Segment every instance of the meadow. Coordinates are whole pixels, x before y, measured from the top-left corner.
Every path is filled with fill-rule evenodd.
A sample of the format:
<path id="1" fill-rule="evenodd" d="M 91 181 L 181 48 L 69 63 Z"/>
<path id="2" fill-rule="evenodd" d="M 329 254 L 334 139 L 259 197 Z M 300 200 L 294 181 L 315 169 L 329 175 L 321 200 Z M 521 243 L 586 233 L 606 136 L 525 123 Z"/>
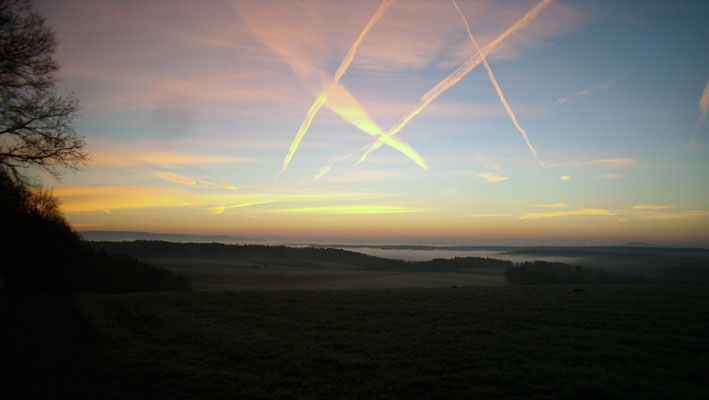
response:
<path id="1" fill-rule="evenodd" d="M 484 398 L 537 399 L 568 398 L 657 398 L 696 399 L 709 398 L 705 377 L 709 375 L 709 292 L 706 284 L 658 284 L 650 280 L 628 286 L 614 276 L 566 264 L 519 264 L 486 258 L 461 258 L 411 262 L 375 257 L 344 250 L 274 246 L 236 246 L 139 241 L 89 243 L 97 256 L 106 258 L 125 254 L 189 278 L 192 291 L 161 291 L 114 294 L 90 293 L 0 296 L 4 329 L 0 350 L 12 363 L 2 376 L 7 398 L 134 399 L 393 399 Z M 549 284 L 509 284 L 509 270 L 530 271 L 535 269 L 613 278 L 617 284 Z"/>
<path id="2" fill-rule="evenodd" d="M 424 287 L 478 286 L 505 285 L 504 268 L 483 268 L 464 273 L 448 272 L 422 272 L 406 270 L 399 271 L 364 269 L 351 265 L 321 261 L 309 261 L 306 266 L 276 259 L 256 263 L 251 260 L 235 259 L 208 259 L 202 258 L 186 259 L 162 257 L 150 258 L 150 263 L 187 277 L 191 280 L 193 289 L 198 291 L 229 290 L 254 290 L 373 289 Z"/>
<path id="3" fill-rule="evenodd" d="M 704 285 L 508 286 L 349 290 L 269 290 L 76 295 L 72 301 L 76 323 L 63 322 L 50 329 L 40 321 L 52 315 L 34 314 L 35 323 L 46 328 L 33 340 L 48 342 L 41 349 L 52 348 L 51 343 L 63 344 L 62 362 L 42 357 L 44 373 L 61 371 L 60 377 L 37 386 L 32 379 L 16 377 L 9 387 L 25 389 L 13 398 L 202 399 L 380 398 L 385 399 L 436 398 L 658 398 L 697 399 L 709 397 L 705 379 L 709 374 L 709 293 Z M 33 359 L 31 349 L 23 353 L 28 364 Z"/>

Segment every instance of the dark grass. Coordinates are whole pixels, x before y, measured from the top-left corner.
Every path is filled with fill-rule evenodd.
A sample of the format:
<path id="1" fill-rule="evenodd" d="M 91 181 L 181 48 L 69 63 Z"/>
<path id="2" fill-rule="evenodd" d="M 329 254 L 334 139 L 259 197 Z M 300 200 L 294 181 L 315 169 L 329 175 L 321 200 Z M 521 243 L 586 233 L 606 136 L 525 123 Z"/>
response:
<path id="1" fill-rule="evenodd" d="M 692 399 L 709 398 L 709 388 L 704 382 L 709 373 L 709 287 L 705 286 L 546 286 L 342 291 L 287 291 L 156 293 L 77 296 L 77 303 L 86 323 L 92 356 L 75 376 L 85 380 L 82 385 L 70 384 L 54 389 L 67 398 L 176 398 L 180 399 L 299 398 L 395 398 L 399 399 L 446 398 L 663 398 Z"/>

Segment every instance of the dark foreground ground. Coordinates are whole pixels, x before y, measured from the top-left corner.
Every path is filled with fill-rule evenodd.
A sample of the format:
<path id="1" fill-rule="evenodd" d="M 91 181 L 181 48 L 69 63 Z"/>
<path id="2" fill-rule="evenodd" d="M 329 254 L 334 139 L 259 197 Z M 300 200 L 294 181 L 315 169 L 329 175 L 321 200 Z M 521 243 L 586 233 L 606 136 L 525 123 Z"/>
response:
<path id="1" fill-rule="evenodd" d="M 358 398 L 420 399 L 425 398 L 650 398 L 709 399 L 709 290 L 709 286 L 642 286 L 598 286 L 492 287 L 376 290 L 149 293 L 123 295 L 78 295 L 74 297 L 0 297 L 2 320 L 3 391 L 7 398 L 127 399 Z"/>

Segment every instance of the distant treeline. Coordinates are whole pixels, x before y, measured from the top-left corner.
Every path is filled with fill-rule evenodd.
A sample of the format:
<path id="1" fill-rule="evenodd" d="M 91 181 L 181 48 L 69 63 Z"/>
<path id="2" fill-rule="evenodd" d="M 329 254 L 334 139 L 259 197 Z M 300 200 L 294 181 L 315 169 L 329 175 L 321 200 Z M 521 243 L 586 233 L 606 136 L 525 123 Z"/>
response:
<path id="1" fill-rule="evenodd" d="M 357 267 L 363 269 L 421 272 L 465 272 L 469 270 L 484 268 L 507 268 L 513 266 L 512 262 L 489 258 L 472 257 L 448 259 L 436 259 L 431 261 L 413 262 L 378 257 L 341 249 L 313 247 L 296 247 L 257 245 L 236 245 L 216 243 L 176 243 L 172 242 L 139 240 L 130 242 L 87 242 L 92 248 L 112 254 L 125 254 L 145 260 L 157 258 L 210 259 L 235 259 L 246 260 L 259 264 L 274 264 L 298 267 L 323 266 L 319 263 L 333 263 Z"/>
<path id="2" fill-rule="evenodd" d="M 600 247 L 596 248 L 548 248 L 532 250 L 522 250 L 505 253 L 510 254 L 545 257 L 574 257 L 578 259 L 577 263 L 586 268 L 597 269 L 621 275 L 628 275 L 641 276 L 650 281 L 666 283 L 709 283 L 709 251 L 705 249 L 689 248 L 639 248 Z"/>
<path id="3" fill-rule="evenodd" d="M 649 280 L 640 276 L 625 275 L 597 269 L 586 268 L 579 266 L 556 262 L 534 261 L 532 262 L 524 262 L 506 270 L 505 275 L 509 283 L 514 284 L 624 284 L 645 283 Z"/>
<path id="4" fill-rule="evenodd" d="M 231 259 L 251 262 L 258 265 L 275 265 L 306 268 L 340 265 L 366 270 L 413 272 L 441 272 L 474 273 L 483 270 L 504 272 L 509 283 L 516 284 L 622 284 L 653 282 L 659 283 L 674 282 L 709 282 L 709 271 L 702 258 L 655 255 L 655 264 L 651 255 L 614 253 L 614 260 L 618 265 L 616 270 L 555 262 L 534 261 L 517 264 L 504 260 L 476 257 L 461 257 L 414 262 L 383 258 L 341 249 L 318 247 L 298 247 L 209 243 L 181 243 L 146 240 L 128 242 L 86 242 L 94 250 L 116 255 L 128 255 L 148 262 L 152 259 L 169 258 L 192 259 Z M 622 268 L 629 265 L 634 268 Z"/>

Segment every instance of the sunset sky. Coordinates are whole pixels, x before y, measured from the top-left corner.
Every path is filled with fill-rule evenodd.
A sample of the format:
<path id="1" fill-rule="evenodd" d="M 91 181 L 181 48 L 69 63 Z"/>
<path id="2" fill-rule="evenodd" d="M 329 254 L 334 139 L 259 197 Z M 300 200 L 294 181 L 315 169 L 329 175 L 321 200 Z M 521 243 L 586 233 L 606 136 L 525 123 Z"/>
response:
<path id="1" fill-rule="evenodd" d="M 63 64 L 61 90 L 75 93 L 83 107 L 74 127 L 86 137 L 91 161 L 82 171 L 64 173 L 61 183 L 43 174 L 43 184 L 54 188 L 72 225 L 78 230 L 123 230 L 169 233 L 222 234 L 266 240 L 474 244 L 618 244 L 636 240 L 660 244 L 709 246 L 709 121 L 703 121 L 709 109 L 709 1 L 490 1 L 474 0 L 297 1 L 37 0 L 34 4 L 60 39 L 57 57 Z"/>

